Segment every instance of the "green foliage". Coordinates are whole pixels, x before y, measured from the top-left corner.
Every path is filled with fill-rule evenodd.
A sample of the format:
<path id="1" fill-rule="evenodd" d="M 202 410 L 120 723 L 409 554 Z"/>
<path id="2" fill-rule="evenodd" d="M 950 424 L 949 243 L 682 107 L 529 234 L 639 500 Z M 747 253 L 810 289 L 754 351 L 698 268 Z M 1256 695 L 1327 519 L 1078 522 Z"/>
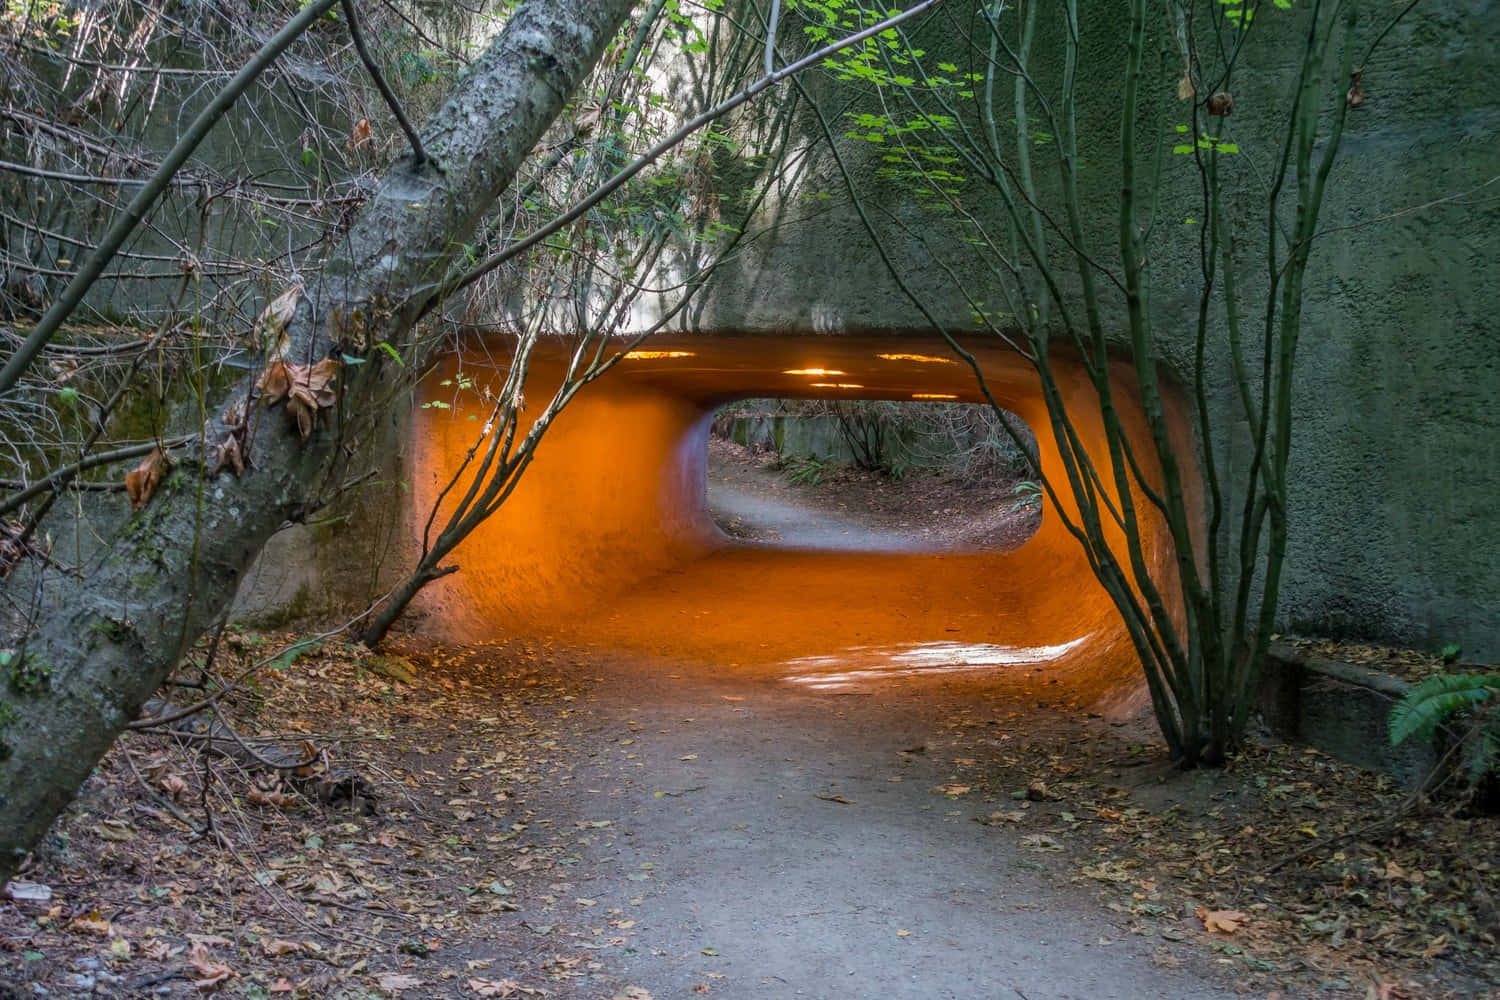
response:
<path id="1" fill-rule="evenodd" d="M 794 456 L 785 460 L 782 466 L 790 484 L 800 486 L 815 486 L 821 483 L 822 479 L 828 468 L 829 463 L 811 454 L 801 456 Z"/>
<path id="2" fill-rule="evenodd" d="M 1010 508 L 1011 513 L 1023 510 L 1032 511 L 1040 511 L 1043 503 L 1043 488 L 1039 482 L 1032 480 L 1023 480 L 1015 485 L 1012 489 L 1012 496 L 1017 498 Z"/>
<path id="3" fill-rule="evenodd" d="M 1448 644 L 1443 647 L 1440 653 L 1440 657 L 1443 663 L 1448 664 L 1456 662 L 1462 654 L 1462 647 L 1457 644 Z"/>
<path id="4" fill-rule="evenodd" d="M 5 731 L 17 720 L 18 714 L 14 706 L 4 701 L 0 701 L 0 736 L 4 735 Z M 11 747 L 6 743 L 0 740 L 0 761 L 6 760 L 11 754 Z"/>
<path id="5" fill-rule="evenodd" d="M 38 661 L 31 657 L 7 650 L 0 652 L 0 668 L 5 671 L 9 689 L 16 695 L 27 696 L 34 696 L 45 692 L 49 686 L 53 671 L 50 665 Z"/>
<path id="6" fill-rule="evenodd" d="M 13 36 L 37 41 L 64 40 L 78 25 L 78 16 L 66 8 L 73 6 L 54 0 L 5 0 L 0 10 L 0 24 Z"/>
<path id="7" fill-rule="evenodd" d="M 1205 132 L 1200 132 L 1195 142 L 1185 138 L 1190 130 L 1186 124 L 1179 124 L 1174 127 L 1175 132 L 1181 137 L 1172 147 L 1171 152 L 1175 155 L 1191 155 L 1198 151 L 1206 152 L 1210 151 L 1225 155 L 1233 155 L 1241 152 L 1238 143 L 1223 140 Z"/>
<path id="8" fill-rule="evenodd" d="M 893 428 L 895 415 L 891 404 L 835 401 L 831 405 L 841 438 L 848 447 L 857 466 L 864 471 L 889 473 L 891 462 L 891 446 L 894 442 Z"/>
<path id="9" fill-rule="evenodd" d="M 1480 789 L 1485 777 L 1500 775 L 1500 713 L 1493 710 L 1500 702 L 1500 673 L 1482 674 L 1438 674 L 1419 683 L 1393 708 L 1389 718 L 1390 741 L 1394 747 L 1414 737 L 1430 742 L 1440 727 L 1456 735 L 1457 769 L 1472 790 Z"/>
<path id="10" fill-rule="evenodd" d="M 1500 691 L 1500 673 L 1494 674 L 1443 674 L 1429 677 L 1417 685 L 1393 707 L 1389 719 L 1391 745 L 1397 745 L 1414 736 L 1429 740 L 1438 727 L 1491 699 Z"/>
<path id="11" fill-rule="evenodd" d="M 294 643 L 288 647 L 271 662 L 271 668 L 278 671 L 283 671 L 288 669 L 292 666 L 304 655 L 315 651 L 323 647 L 324 643 L 321 639 L 307 638 Z"/>

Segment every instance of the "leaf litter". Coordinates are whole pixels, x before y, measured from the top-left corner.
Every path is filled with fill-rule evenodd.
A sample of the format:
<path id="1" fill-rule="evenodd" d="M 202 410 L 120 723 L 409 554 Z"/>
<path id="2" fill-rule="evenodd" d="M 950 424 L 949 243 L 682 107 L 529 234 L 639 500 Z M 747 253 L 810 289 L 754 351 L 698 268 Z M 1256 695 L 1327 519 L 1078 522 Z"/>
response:
<path id="1" fill-rule="evenodd" d="M 615 835 L 608 815 L 578 823 L 542 814 L 528 804 L 533 789 L 569 782 L 574 761 L 566 732 L 581 684 L 537 669 L 543 651 L 534 643 L 400 649 L 401 668 L 353 643 L 303 644 L 218 705 L 237 729 L 319 749 L 319 764 L 356 767 L 380 793 L 375 814 L 322 805 L 263 772 L 252 772 L 151 731 L 130 732 L 109 753 L 36 855 L 0 900 L 0 996 L 7 981 L 64 995 L 195 997 L 209 995 L 288 998 L 650 996 L 613 975 L 608 957 L 630 947 L 636 933 L 617 901 L 571 892 L 566 879 L 584 844 Z M 229 632 L 224 645 L 248 661 L 290 637 Z"/>
<path id="2" fill-rule="evenodd" d="M 1466 815 L 1450 802 L 1417 800 L 1390 778 L 1348 765 L 1316 749 L 1257 738 L 1222 771 L 1184 772 L 1169 765 L 1146 724 L 1113 725 L 1073 709 L 1073 717 L 1027 713 L 1023 739 L 1004 727 L 1021 714 L 964 710 L 948 723 L 942 750 L 978 759 L 978 768 L 965 768 L 974 820 L 1016 840 L 1036 866 L 1093 890 L 1103 906 L 1125 920 L 1130 933 L 1162 942 L 1153 952 L 1156 963 L 1174 967 L 1202 948 L 1233 969 L 1247 995 L 1286 1000 L 1294 996 L 1354 996 L 1406 1000 L 1500 996 L 1500 831 L 1494 817 Z"/>

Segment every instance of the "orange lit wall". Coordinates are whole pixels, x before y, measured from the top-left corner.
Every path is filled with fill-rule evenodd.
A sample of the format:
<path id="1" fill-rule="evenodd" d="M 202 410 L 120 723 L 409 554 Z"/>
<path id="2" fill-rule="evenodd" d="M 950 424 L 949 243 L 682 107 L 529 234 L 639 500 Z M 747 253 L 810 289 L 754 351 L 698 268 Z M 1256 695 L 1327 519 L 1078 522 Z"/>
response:
<path id="1" fill-rule="evenodd" d="M 827 688 L 851 677 L 1042 667 L 1091 700 L 1134 701 L 1140 693 L 1139 668 L 1109 599 L 1096 584 L 1076 543 L 1050 508 L 1038 533 L 1014 552 L 828 552 L 738 543 L 717 531 L 705 509 L 706 445 L 710 415 L 723 402 L 745 397 L 930 398 L 983 402 L 974 374 L 939 342 L 903 337 L 699 337 L 651 340 L 652 357 L 628 360 L 580 394 L 553 425 L 509 502 L 453 555 L 463 571 L 432 586 L 422 599 L 430 629 L 466 640 L 528 631 L 709 663 L 731 670 Z M 478 386 L 503 380 L 496 365 L 472 358 L 453 362 L 427 385 L 428 396 L 453 408 L 423 408 L 414 431 L 412 530 L 417 535 L 433 500 L 458 466 L 485 417 L 474 395 L 438 385 L 461 368 Z M 974 344 L 996 402 L 1024 418 L 1037 434 L 1045 471 L 1065 482 L 1030 366 L 1000 345 Z M 1089 388 L 1079 372 L 1065 372 L 1064 384 L 1081 434 L 1101 462 L 1105 454 Z M 539 358 L 525 389 L 533 418 L 558 381 L 555 361 Z M 1132 432 L 1144 441 L 1128 366 L 1115 371 L 1117 401 Z M 1170 581 L 1172 550 L 1163 532 L 1148 530 L 1144 546 L 1159 580 Z"/>

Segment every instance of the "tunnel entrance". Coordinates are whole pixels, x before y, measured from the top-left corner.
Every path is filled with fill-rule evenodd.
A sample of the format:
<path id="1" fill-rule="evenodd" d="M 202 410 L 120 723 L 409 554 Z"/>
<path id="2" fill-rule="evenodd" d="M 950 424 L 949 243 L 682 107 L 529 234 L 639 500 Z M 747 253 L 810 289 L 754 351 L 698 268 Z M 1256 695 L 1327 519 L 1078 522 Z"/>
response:
<path id="1" fill-rule="evenodd" d="M 746 399 L 723 405 L 712 416 L 708 443 L 707 506 L 715 525 L 729 537 L 747 543 L 805 549 L 886 552 L 957 551 L 1001 551 L 1015 549 L 1034 534 L 1041 520 L 1042 498 L 1034 466 L 1035 438 L 1020 418 L 1008 413 L 1005 424 L 988 404 L 815 398 L 811 399 Z"/>
<path id="2" fill-rule="evenodd" d="M 1066 521 L 1048 499 L 1033 533 L 1014 546 L 844 547 L 747 544 L 719 526 L 711 512 L 709 478 L 715 414 L 749 399 L 822 399 L 983 404 L 986 399 L 970 366 L 957 362 L 942 339 L 913 336 L 658 336 L 578 395 L 556 420 L 515 492 L 454 554 L 462 571 L 437 582 L 420 599 L 429 630 L 463 641 L 530 634 L 784 683 L 820 691 L 902 679 L 976 677 L 1003 671 L 1042 675 L 1081 704 L 1143 702 L 1140 666 L 1113 604 L 1096 580 Z M 450 407 L 419 410 L 413 428 L 410 521 L 415 538 L 465 461 L 484 413 L 460 400 Z M 968 344 L 994 401 L 1033 428 L 1051 427 L 1031 365 L 998 339 Z M 1076 411 L 1076 434 L 1093 455 L 1106 455 L 1087 374 L 1065 369 L 1061 392 Z M 1129 366 L 1111 368 L 1115 404 L 1133 437 L 1146 439 Z M 551 394 L 566 346 L 533 360 L 526 396 Z M 1142 555 L 1165 581 L 1174 570 L 1166 534 L 1148 524 Z M 1037 434 L 1036 461 L 1057 482 L 1067 482 L 1050 435 Z M 458 361 L 433 374 L 433 387 L 457 378 Z M 483 379 L 481 358 L 465 360 L 466 377 Z"/>

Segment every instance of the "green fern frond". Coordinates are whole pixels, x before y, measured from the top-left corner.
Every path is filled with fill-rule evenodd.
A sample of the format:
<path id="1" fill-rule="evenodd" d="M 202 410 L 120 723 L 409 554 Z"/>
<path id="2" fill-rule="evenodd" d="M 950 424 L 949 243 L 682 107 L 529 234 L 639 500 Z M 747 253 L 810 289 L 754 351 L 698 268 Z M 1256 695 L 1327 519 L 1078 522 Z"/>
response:
<path id="1" fill-rule="evenodd" d="M 1476 783 L 1487 773 L 1495 769 L 1500 769 L 1500 728 L 1493 726 L 1486 726 L 1470 742 L 1465 763 L 1465 776 L 1472 785 Z"/>
<path id="2" fill-rule="evenodd" d="M 1398 745 L 1414 735 L 1429 739 L 1438 725 L 1460 713 L 1495 696 L 1500 690 L 1500 674 L 1448 674 L 1429 677 L 1414 687 L 1393 707 L 1389 719 L 1390 740 L 1392 745 Z"/>

